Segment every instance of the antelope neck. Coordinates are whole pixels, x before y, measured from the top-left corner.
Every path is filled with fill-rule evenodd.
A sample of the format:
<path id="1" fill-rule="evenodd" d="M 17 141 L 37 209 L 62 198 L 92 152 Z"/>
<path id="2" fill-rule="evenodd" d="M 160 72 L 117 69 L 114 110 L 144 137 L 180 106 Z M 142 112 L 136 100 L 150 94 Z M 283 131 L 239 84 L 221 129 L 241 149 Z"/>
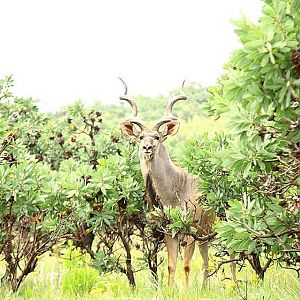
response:
<path id="1" fill-rule="evenodd" d="M 162 204 L 168 206 L 170 205 L 173 206 L 179 205 L 178 200 L 174 199 L 174 193 L 176 193 L 176 183 L 179 176 L 177 167 L 173 163 L 169 157 L 168 153 L 165 147 L 161 144 L 156 151 L 152 160 L 148 161 L 141 161 L 141 167 L 145 180 L 149 175 L 153 184 L 155 191 L 158 195 Z"/>
<path id="2" fill-rule="evenodd" d="M 162 143 L 159 148 L 156 152 L 151 162 L 150 166 L 150 170 L 154 177 L 159 177 L 159 174 L 161 174 L 163 178 L 158 178 L 158 180 L 165 178 L 165 175 L 172 175 L 169 173 L 173 173 L 175 170 L 175 166 L 171 160 L 167 151 L 164 145 Z"/>
<path id="3" fill-rule="evenodd" d="M 143 156 L 140 157 L 140 160 L 143 173 L 147 173 L 152 175 L 150 176 L 159 177 L 159 173 L 166 174 L 171 173 L 175 171 L 174 167 L 176 166 L 172 163 L 172 162 L 164 145 L 162 143 L 157 149 L 153 155 L 152 157 L 147 158 Z"/>

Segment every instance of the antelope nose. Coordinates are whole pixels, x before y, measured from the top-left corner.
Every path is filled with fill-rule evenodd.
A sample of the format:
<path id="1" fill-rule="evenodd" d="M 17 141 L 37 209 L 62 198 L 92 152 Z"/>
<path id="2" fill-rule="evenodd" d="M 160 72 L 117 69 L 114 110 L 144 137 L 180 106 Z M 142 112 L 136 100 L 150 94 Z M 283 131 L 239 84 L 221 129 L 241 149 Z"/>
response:
<path id="1" fill-rule="evenodd" d="M 152 150 L 153 146 L 152 148 L 152 145 L 147 145 L 143 146 L 143 149 L 147 151 Z"/>

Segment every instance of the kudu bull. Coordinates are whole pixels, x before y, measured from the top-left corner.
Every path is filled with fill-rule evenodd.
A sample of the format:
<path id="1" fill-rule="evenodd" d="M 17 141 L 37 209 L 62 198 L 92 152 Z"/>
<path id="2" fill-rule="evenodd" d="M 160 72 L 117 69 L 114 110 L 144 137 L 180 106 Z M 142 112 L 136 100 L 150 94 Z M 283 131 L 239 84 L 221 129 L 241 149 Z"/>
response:
<path id="1" fill-rule="evenodd" d="M 127 86 L 124 81 L 120 78 L 124 85 L 125 89 L 125 93 L 119 99 L 126 101 L 131 105 L 132 111 L 132 115 L 125 121 L 121 123 L 122 132 L 128 136 L 137 138 L 140 142 L 139 151 L 140 164 L 146 188 L 146 194 L 149 204 L 154 205 L 158 198 L 160 206 L 167 207 L 180 207 L 190 212 L 193 216 L 193 225 L 197 230 L 197 236 L 202 237 L 211 233 L 212 227 L 215 217 L 213 212 L 203 209 L 199 200 L 199 195 L 197 191 L 197 178 L 178 167 L 172 162 L 163 143 L 168 137 L 176 134 L 180 124 L 177 117 L 172 114 L 173 105 L 178 101 L 188 99 L 183 93 L 183 84 L 182 87 L 182 94 L 175 96 L 169 100 L 164 116 L 158 120 L 151 130 L 147 129 L 144 122 L 137 118 L 137 106 L 135 100 L 131 97 L 127 96 Z M 174 280 L 179 244 L 178 237 L 165 234 L 165 239 L 168 256 L 168 268 L 169 276 L 168 281 L 169 287 L 172 287 Z M 186 283 L 188 285 L 191 261 L 195 246 L 195 239 L 192 237 L 186 237 L 186 245 L 184 253 L 184 268 Z M 208 256 L 208 241 L 199 242 L 200 253 L 202 257 L 203 261 L 202 269 L 203 273 L 203 281 L 202 286 L 205 286 L 207 282 Z"/>

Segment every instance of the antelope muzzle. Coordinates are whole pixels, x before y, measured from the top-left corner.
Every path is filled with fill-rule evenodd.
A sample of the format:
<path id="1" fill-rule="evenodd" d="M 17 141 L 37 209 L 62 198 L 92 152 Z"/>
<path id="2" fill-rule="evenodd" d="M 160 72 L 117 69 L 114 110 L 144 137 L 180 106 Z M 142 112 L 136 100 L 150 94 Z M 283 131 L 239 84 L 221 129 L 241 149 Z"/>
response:
<path id="1" fill-rule="evenodd" d="M 148 156 L 149 156 L 153 155 L 155 150 L 155 146 L 152 139 L 146 139 L 143 141 L 142 142 L 140 146 L 140 151 L 141 151 L 143 155 Z"/>

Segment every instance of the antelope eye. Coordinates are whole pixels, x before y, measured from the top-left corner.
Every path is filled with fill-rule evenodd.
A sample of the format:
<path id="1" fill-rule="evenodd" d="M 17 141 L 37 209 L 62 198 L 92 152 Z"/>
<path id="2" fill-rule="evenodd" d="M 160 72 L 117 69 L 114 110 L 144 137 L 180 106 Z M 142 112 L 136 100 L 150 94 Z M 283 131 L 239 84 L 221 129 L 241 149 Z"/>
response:
<path id="1" fill-rule="evenodd" d="M 159 136 L 155 136 L 154 138 L 155 140 L 159 140 L 160 139 Z"/>
<path id="2" fill-rule="evenodd" d="M 140 140 L 143 140 L 144 136 L 140 136 L 140 138 L 139 136 Z"/>

